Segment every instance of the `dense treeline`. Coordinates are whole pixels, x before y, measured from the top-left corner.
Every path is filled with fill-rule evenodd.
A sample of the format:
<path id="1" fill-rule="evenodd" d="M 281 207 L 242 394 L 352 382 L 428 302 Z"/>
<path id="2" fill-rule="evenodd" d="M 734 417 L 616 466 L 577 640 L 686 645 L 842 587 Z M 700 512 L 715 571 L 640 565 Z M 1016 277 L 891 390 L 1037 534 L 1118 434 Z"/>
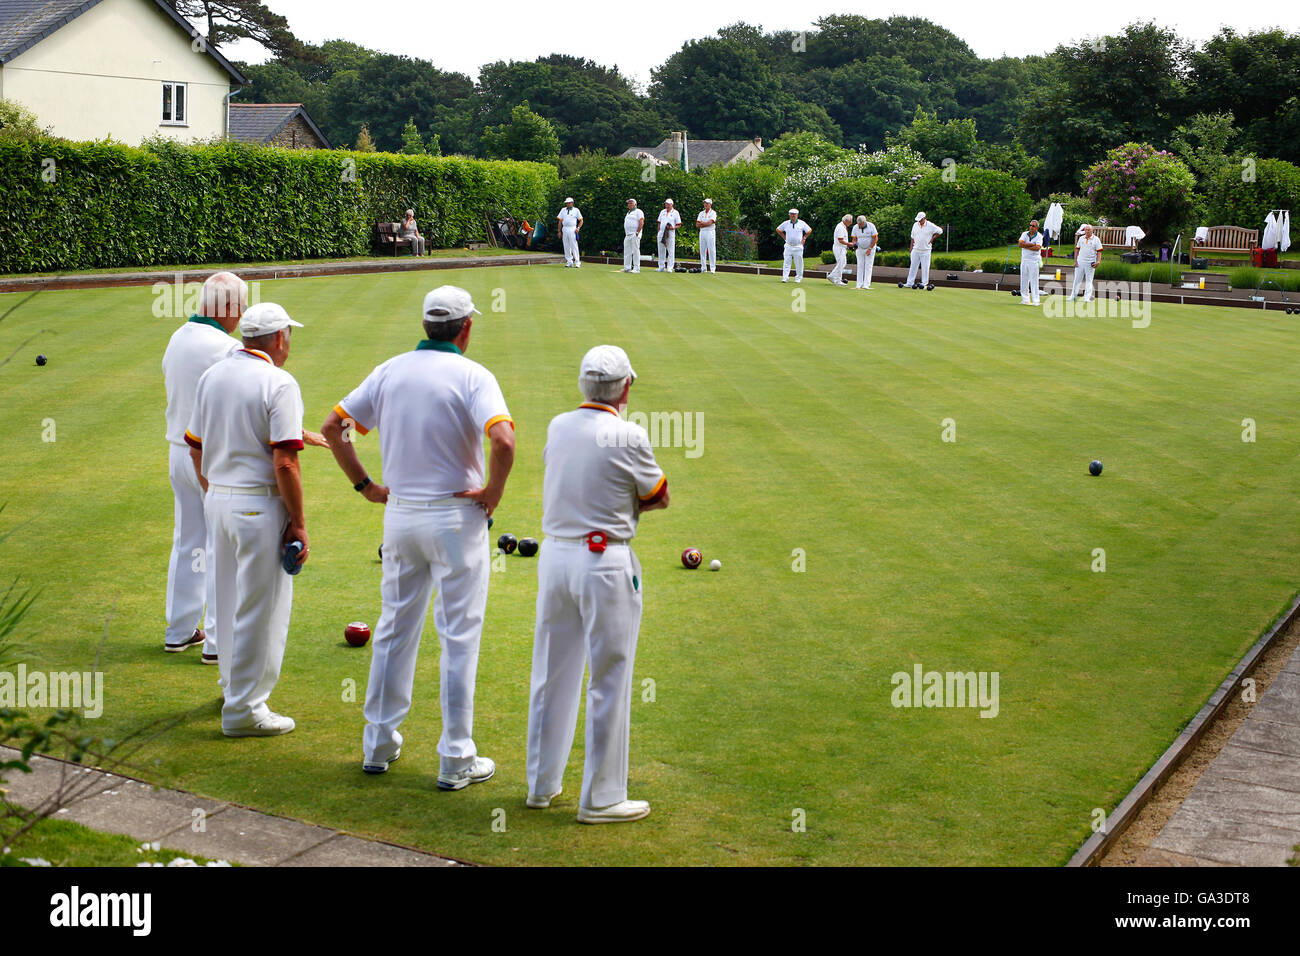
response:
<path id="1" fill-rule="evenodd" d="M 339 39 L 245 69 L 253 84 L 239 98 L 244 102 L 302 102 L 335 144 L 353 145 L 364 127 L 378 149 L 495 155 L 518 118 L 551 128 L 518 136 L 520 142 L 541 144 L 542 154 L 512 157 L 543 160 L 552 129 L 561 155 L 603 150 L 615 155 L 632 145 L 654 145 L 676 128 L 700 139 L 765 137 L 806 130 L 845 146 L 878 149 L 921 110 L 945 120 L 971 120 L 985 148 L 1000 148 L 1036 194 L 1077 189 L 1082 171 L 1107 150 L 1133 140 L 1164 145 L 1199 116 L 1226 116 L 1236 152 L 1300 162 L 1300 35 L 1277 30 L 1241 35 L 1227 27 L 1201 47 L 1154 23 L 1134 23 L 1115 36 L 1078 38 L 1035 57 L 980 59 L 960 37 L 922 18 L 837 15 L 820 18 L 806 34 L 736 23 L 711 36 L 690 41 L 653 71 L 649 90 L 641 91 L 615 68 L 560 54 L 529 61 L 485 64 L 477 79 L 440 69 L 432 62 L 373 51 Z"/>

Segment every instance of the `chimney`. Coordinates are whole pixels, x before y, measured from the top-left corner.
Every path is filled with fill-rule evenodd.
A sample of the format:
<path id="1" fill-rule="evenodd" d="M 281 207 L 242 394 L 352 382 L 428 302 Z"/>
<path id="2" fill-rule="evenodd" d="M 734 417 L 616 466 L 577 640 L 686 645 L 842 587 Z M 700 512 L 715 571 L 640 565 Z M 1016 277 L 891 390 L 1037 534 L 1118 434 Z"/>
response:
<path id="1" fill-rule="evenodd" d="M 681 131 L 676 131 L 671 134 L 671 143 L 668 157 L 675 166 L 681 166 L 684 145 L 683 134 Z"/>
<path id="2" fill-rule="evenodd" d="M 763 149 L 762 140 L 762 136 L 754 136 L 753 139 L 753 143 L 760 151 Z"/>

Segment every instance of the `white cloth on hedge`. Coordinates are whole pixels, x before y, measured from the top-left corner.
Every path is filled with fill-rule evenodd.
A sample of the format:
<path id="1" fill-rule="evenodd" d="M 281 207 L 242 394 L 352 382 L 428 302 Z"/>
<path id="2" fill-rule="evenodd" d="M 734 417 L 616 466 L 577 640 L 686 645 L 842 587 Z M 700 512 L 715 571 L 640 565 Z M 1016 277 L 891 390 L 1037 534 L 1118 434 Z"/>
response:
<path id="1" fill-rule="evenodd" d="M 1289 210 L 1282 213 L 1281 220 L 1279 227 L 1279 248 L 1281 252 L 1285 252 L 1289 250 L 1291 244 L 1290 233 Z"/>
<path id="2" fill-rule="evenodd" d="M 1041 225 L 1042 230 L 1050 236 L 1059 237 L 1063 226 L 1064 212 L 1062 204 L 1055 202 L 1050 205 Z"/>
<path id="3" fill-rule="evenodd" d="M 1266 217 L 1261 243 L 1261 248 L 1266 250 L 1276 247 L 1278 236 L 1278 223 L 1274 212 L 1270 212 Z"/>
<path id="4" fill-rule="evenodd" d="M 1144 231 L 1140 226 L 1134 225 L 1126 226 L 1125 237 L 1125 245 L 1131 248 L 1144 239 L 1146 235 Z"/>

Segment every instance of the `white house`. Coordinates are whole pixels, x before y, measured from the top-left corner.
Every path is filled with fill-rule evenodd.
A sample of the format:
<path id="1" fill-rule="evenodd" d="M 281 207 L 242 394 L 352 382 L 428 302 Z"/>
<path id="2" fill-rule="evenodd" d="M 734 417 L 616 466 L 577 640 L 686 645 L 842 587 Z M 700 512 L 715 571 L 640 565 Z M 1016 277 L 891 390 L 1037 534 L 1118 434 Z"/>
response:
<path id="1" fill-rule="evenodd" d="M 42 127 L 50 127 L 55 135 L 75 140 L 112 139 L 132 145 L 157 135 L 184 141 L 226 136 L 229 96 L 247 81 L 217 49 L 209 47 L 196 29 L 161 0 L 0 0 L 0 98 L 16 101 L 35 112 Z"/>

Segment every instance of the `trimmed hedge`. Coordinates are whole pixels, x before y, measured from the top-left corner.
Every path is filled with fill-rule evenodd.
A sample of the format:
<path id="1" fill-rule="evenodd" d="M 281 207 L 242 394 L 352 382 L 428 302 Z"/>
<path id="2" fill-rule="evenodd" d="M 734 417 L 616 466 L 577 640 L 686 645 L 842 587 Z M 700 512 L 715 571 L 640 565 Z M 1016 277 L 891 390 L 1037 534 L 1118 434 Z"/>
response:
<path id="1" fill-rule="evenodd" d="M 982 248 L 1006 241 L 1008 236 L 1019 236 L 1028 221 L 1032 203 L 1023 181 L 1005 172 L 963 166 L 957 169 L 955 180 L 944 180 L 945 171 L 935 169 L 924 174 L 909 191 L 904 208 L 912 210 L 912 215 L 921 210 L 927 211 L 928 220 L 946 228 L 953 244 L 963 248 Z"/>
<path id="2" fill-rule="evenodd" d="M 0 272 L 56 271 L 95 268 L 359 256 L 369 252 L 375 221 L 397 221 L 406 208 L 413 208 L 430 247 L 453 247 L 486 237 L 485 215 L 503 212 L 532 219 L 545 211 L 557 178 L 555 167 L 546 164 L 390 154 L 268 148 L 234 143 L 191 146 L 156 141 L 140 149 L 111 143 L 77 143 L 53 138 L 0 143 Z"/>

